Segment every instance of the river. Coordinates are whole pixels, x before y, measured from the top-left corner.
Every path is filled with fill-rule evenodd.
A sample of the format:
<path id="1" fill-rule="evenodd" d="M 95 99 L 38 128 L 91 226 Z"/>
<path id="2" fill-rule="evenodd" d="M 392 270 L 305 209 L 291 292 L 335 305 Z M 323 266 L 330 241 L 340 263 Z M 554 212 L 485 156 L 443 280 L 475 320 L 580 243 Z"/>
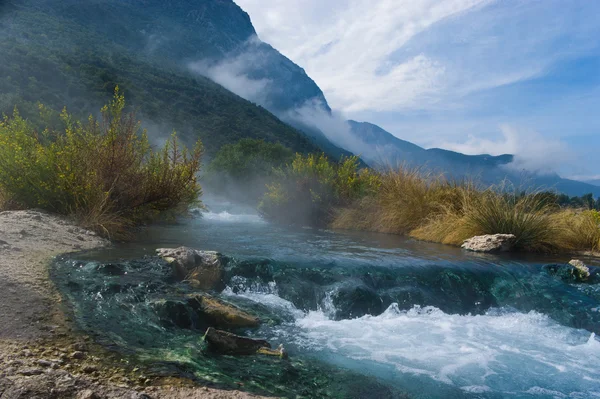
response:
<path id="1" fill-rule="evenodd" d="M 591 398 L 600 397 L 600 340 L 594 335 L 600 331 L 600 284 L 566 282 L 548 272 L 543 265 L 566 262 L 570 259 L 515 255 L 497 256 L 466 253 L 456 248 L 389 235 L 279 227 L 265 222 L 250 211 L 217 206 L 216 210 L 177 225 L 153 226 L 146 229 L 135 243 L 119 244 L 112 248 L 61 258 L 53 265 L 52 275 L 73 310 L 79 326 L 107 346 L 152 366 L 156 373 L 180 373 L 211 385 L 289 397 L 389 398 L 396 397 L 437 398 Z M 198 349 L 199 332 L 161 325 L 148 304 L 154 299 L 187 290 L 169 281 L 161 262 L 151 256 L 155 248 L 183 246 L 219 251 L 232 258 L 226 289 L 219 295 L 268 319 L 258 331 L 248 331 L 248 335 L 266 338 L 276 346 L 282 342 L 290 354 L 290 361 L 259 357 L 241 358 L 206 356 Z"/>

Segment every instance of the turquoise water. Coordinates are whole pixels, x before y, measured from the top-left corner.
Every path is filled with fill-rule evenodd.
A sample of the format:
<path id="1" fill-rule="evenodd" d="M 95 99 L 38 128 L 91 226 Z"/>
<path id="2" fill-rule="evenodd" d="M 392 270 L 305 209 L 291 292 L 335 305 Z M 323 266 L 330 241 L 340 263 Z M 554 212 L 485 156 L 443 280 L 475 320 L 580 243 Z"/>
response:
<path id="1" fill-rule="evenodd" d="M 145 231 L 137 243 L 60 259 L 54 265 L 53 276 L 74 311 L 78 324 L 106 346 L 146 362 L 157 373 L 177 373 L 198 379 L 201 383 L 289 397 L 390 398 L 396 397 L 559 398 L 600 398 L 600 342 L 595 334 L 600 333 L 600 287 L 595 276 L 589 284 L 571 284 L 549 274 L 543 265 L 564 262 L 569 259 L 484 256 L 464 253 L 459 249 L 386 235 L 282 228 L 268 224 L 250 212 L 224 208 L 175 226 L 155 226 Z M 227 267 L 227 288 L 217 295 L 259 315 L 264 322 L 258 331 L 240 331 L 250 336 L 266 338 L 276 346 L 282 342 L 290 353 L 290 361 L 259 357 L 234 358 L 204 354 L 199 341 L 203 328 L 202 323 L 184 328 L 164 323 L 151 304 L 158 299 L 176 298 L 193 291 L 189 286 L 171 280 L 168 266 L 152 256 L 155 248 L 182 245 L 221 252 L 232 258 Z"/>

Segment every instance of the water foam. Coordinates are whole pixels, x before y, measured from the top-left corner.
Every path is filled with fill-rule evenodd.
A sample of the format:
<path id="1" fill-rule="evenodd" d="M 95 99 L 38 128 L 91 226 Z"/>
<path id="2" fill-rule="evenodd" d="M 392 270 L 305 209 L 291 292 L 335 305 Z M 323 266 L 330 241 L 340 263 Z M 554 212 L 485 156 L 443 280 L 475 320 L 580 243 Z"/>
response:
<path id="1" fill-rule="evenodd" d="M 253 214 L 232 214 L 226 211 L 218 212 L 205 211 L 207 212 L 202 212 L 203 219 L 214 221 L 234 223 L 265 223 L 263 219 L 259 215 Z"/>
<path id="2" fill-rule="evenodd" d="M 476 316 L 450 315 L 432 307 L 416 307 L 408 311 L 402 311 L 394 304 L 379 316 L 365 316 L 357 319 L 336 321 L 330 319 L 322 312 L 312 312 L 295 322 L 300 331 L 296 336 L 296 344 L 308 351 L 331 352 L 355 360 L 394 367 L 398 372 L 427 377 L 472 393 L 494 392 L 517 397 L 538 394 L 543 390 L 573 397 L 593 397 L 600 394 L 600 343 L 593 334 L 559 325 L 542 314 L 531 312 L 526 314 L 499 310 Z"/>

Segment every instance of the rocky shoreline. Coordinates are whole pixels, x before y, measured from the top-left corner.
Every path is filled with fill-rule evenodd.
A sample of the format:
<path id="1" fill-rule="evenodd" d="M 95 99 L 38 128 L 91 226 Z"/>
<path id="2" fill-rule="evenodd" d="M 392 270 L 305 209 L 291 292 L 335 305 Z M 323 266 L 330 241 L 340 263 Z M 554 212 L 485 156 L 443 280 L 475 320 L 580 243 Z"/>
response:
<path id="1" fill-rule="evenodd" d="M 94 343 L 89 337 L 81 335 L 71 325 L 71 321 L 61 308 L 61 298 L 49 278 L 48 265 L 52 257 L 64 253 L 103 247 L 110 243 L 91 232 L 79 228 L 63 218 L 36 211 L 0 212 L 0 399 L 40 398 L 74 398 L 79 399 L 140 398 L 257 398 L 257 396 L 237 391 L 226 391 L 195 386 L 191 381 L 177 378 L 153 378 L 145 375 L 143 368 L 129 363 L 115 354 L 109 353 Z"/>

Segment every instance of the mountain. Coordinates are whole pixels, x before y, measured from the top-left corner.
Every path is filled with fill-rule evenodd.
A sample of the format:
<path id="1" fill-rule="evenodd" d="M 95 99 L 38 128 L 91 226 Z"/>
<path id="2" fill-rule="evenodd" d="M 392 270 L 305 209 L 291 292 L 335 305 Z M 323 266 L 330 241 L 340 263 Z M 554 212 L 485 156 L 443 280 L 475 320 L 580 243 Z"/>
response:
<path id="1" fill-rule="evenodd" d="M 298 87 L 281 104 L 305 101 L 304 98 L 322 98 L 322 92 L 303 71 L 269 46 L 253 40 L 255 33 L 247 15 L 231 0 L 154 1 L 150 0 L 38 0 L 0 1 L 0 106 L 0 112 L 10 113 L 16 103 L 22 115 L 36 121 L 38 101 L 57 109 L 66 106 L 79 117 L 96 112 L 110 97 L 115 86 L 120 85 L 128 101 L 138 112 L 151 133 L 160 131 L 168 134 L 173 128 L 190 141 L 201 137 L 210 156 L 224 144 L 248 137 L 277 141 L 298 152 L 312 152 L 324 149 L 333 157 L 346 153 L 322 138 L 312 138 L 285 123 L 261 106 L 244 99 L 209 79 L 190 70 L 188 64 L 199 59 L 218 61 L 251 48 L 261 50 L 272 70 L 254 66 L 256 77 L 269 74 L 279 87 Z"/>
<path id="2" fill-rule="evenodd" d="M 467 155 L 438 148 L 426 149 L 404 140 L 400 139 L 376 125 L 364 122 L 358 122 L 350 120 L 349 124 L 351 133 L 362 149 L 361 156 L 366 162 L 372 165 L 388 166 L 405 165 L 444 174 L 451 179 L 465 179 L 474 178 L 486 185 L 498 184 L 504 180 L 508 180 L 518 187 L 524 186 L 539 189 L 556 190 L 573 196 L 577 196 L 592 193 L 596 196 L 600 196 L 600 186 L 562 178 L 556 174 L 540 175 L 516 169 L 511 164 L 515 157 L 509 154 L 493 156 L 487 154 L 479 155 Z"/>
<path id="3" fill-rule="evenodd" d="M 592 180 L 587 180 L 586 183 L 597 186 L 600 186 L 600 179 L 596 179 Z"/>
<path id="4" fill-rule="evenodd" d="M 511 168 L 513 156 L 467 155 L 441 149 L 426 149 L 400 139 L 373 124 L 349 121 L 349 136 L 340 135 L 330 123 L 315 123 L 316 118 L 334 118 L 322 91 L 303 69 L 258 38 L 249 16 L 231 0 L 0 0 L 0 112 L 10 113 L 16 103 L 24 116 L 39 124 L 37 101 L 59 110 L 65 105 L 79 117 L 94 112 L 109 99 L 115 86 L 120 85 L 128 100 L 144 120 L 151 134 L 175 129 L 190 142 L 200 137 L 203 141 L 210 157 L 224 144 L 248 137 L 280 142 L 297 152 L 323 151 L 335 158 L 357 152 L 370 165 L 405 164 L 444 173 L 454 178 L 475 177 L 486 183 L 497 183 L 507 177 L 516 182 L 526 181 L 535 186 L 553 188 L 574 195 L 589 193 L 600 194 L 597 186 L 564 179 L 556 175 L 538 176 Z M 304 112 L 307 105 L 311 112 Z"/>

